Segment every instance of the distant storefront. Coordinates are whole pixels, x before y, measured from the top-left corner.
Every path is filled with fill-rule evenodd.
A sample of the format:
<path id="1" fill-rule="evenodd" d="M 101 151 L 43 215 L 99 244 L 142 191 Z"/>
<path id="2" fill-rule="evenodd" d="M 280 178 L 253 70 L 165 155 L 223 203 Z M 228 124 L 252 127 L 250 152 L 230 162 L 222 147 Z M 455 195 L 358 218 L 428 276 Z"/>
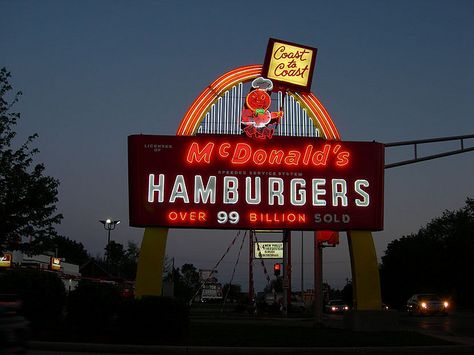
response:
<path id="1" fill-rule="evenodd" d="M 79 265 L 65 262 L 64 259 L 55 257 L 56 256 L 42 254 L 40 255 L 28 255 L 18 251 L 14 251 L 5 253 L 0 262 L 0 268 L 30 268 L 45 271 L 56 272 L 63 282 L 68 292 L 75 289 L 81 276 Z"/>

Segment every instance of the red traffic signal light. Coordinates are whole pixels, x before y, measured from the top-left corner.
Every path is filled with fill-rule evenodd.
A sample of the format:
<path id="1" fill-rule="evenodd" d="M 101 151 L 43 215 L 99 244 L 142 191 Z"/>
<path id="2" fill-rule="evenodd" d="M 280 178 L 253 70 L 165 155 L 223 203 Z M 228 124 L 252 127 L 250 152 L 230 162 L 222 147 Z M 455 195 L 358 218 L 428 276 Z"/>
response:
<path id="1" fill-rule="evenodd" d="M 275 277 L 276 276 L 279 276 L 281 271 L 281 264 L 279 263 L 275 263 L 273 268 L 274 272 Z"/>

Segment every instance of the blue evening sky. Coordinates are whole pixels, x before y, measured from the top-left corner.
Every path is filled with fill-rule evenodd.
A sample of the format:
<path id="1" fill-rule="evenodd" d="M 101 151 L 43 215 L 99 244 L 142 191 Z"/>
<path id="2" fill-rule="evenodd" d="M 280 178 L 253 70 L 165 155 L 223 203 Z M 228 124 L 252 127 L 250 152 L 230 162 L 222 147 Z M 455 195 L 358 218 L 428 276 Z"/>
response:
<path id="1" fill-rule="evenodd" d="M 37 131 L 39 136 L 34 145 L 41 150 L 36 159 L 46 165 L 47 173 L 61 181 L 58 208 L 65 218 L 58 229 L 63 235 L 83 243 L 93 255 L 102 254 L 106 241 L 106 232 L 97 220 L 109 217 L 123 220 L 112 234 L 112 239 L 125 245 L 128 240 L 140 243 L 143 230 L 128 227 L 127 136 L 134 133 L 173 134 L 188 107 L 201 90 L 221 74 L 240 65 L 262 63 L 268 39 L 272 37 L 319 48 L 312 89 L 328 110 L 344 139 L 386 142 L 469 134 L 474 134 L 474 1 L 403 0 L 391 1 L 157 1 L 16 1 L 0 0 L 0 65 L 11 71 L 14 88 L 24 93 L 16 109 L 23 115 L 17 127 L 20 139 Z M 385 230 L 373 234 L 379 258 L 391 240 L 412 233 L 444 211 L 461 208 L 467 196 L 474 197 L 474 156 L 473 152 L 389 170 L 385 174 Z M 188 262 L 204 269 L 211 268 L 224 252 L 235 233 L 219 231 L 173 230 L 168 239 L 167 253 L 179 265 Z M 324 251 L 324 279 L 334 287 L 342 287 L 351 276 L 347 242 L 343 234 L 340 246 Z M 312 288 L 312 233 L 304 232 L 304 288 Z M 301 232 L 295 232 L 293 252 L 293 289 L 301 288 Z M 219 279 L 224 283 L 229 281 L 238 250 L 232 250 L 219 269 Z M 234 281 L 247 288 L 247 271 L 245 251 Z M 454 148 L 454 143 L 420 150 L 425 153 Z M 261 267 L 255 263 L 257 284 L 263 285 Z M 388 159 L 399 159 L 394 154 L 388 154 Z"/>

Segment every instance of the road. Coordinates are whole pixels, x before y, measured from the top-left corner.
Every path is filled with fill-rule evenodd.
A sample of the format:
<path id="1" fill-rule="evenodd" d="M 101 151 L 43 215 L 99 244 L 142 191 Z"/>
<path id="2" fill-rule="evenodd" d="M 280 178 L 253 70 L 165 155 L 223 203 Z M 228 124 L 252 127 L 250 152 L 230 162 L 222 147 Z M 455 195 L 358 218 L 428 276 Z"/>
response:
<path id="1" fill-rule="evenodd" d="M 409 330 L 420 331 L 430 335 L 444 338 L 448 340 L 474 346 L 474 311 L 457 311 L 445 316 L 410 316 L 403 312 L 399 312 L 399 320 L 400 330 Z M 206 353 L 205 349 L 182 349 L 157 349 L 153 350 L 152 348 L 134 349 L 129 352 L 121 346 L 120 353 L 125 354 L 150 353 L 171 354 L 200 353 Z M 115 354 L 119 351 L 108 349 L 112 352 L 106 352 L 107 348 L 84 352 L 83 348 L 71 349 L 76 351 L 66 353 L 69 355 L 102 354 L 100 355 Z M 343 317 L 338 315 L 325 315 L 325 321 L 332 327 L 343 327 Z M 51 349 L 47 350 L 38 350 L 30 350 L 27 354 L 36 355 L 57 355 L 62 354 L 65 352 Z M 295 323 L 304 324 L 311 326 L 309 319 L 281 319 L 267 320 L 270 322 L 274 322 Z M 453 353 L 465 353 L 465 349 L 460 350 L 453 348 Z"/>
<path id="2" fill-rule="evenodd" d="M 464 337 L 470 337 L 474 338 L 474 311 L 456 311 L 446 316 L 441 315 L 423 316 L 410 316 L 405 313 L 400 313 L 399 322 L 402 327 L 437 333 L 441 335 Z"/>

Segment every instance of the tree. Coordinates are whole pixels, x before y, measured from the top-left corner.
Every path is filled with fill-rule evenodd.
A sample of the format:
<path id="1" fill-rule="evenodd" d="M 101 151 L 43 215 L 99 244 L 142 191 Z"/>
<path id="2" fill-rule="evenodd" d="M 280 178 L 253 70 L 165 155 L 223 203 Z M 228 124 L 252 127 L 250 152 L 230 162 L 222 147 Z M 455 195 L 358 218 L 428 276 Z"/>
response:
<path id="1" fill-rule="evenodd" d="M 128 241 L 127 246 L 125 253 L 125 257 L 122 263 L 122 274 L 125 278 L 130 280 L 134 280 L 136 276 L 138 261 L 139 257 L 140 249 L 137 244 L 132 242 L 133 241 Z"/>
<path id="2" fill-rule="evenodd" d="M 165 280 L 172 281 L 174 285 L 174 297 L 182 299 L 188 301 L 192 298 L 201 285 L 200 284 L 199 273 L 196 268 L 193 264 L 183 264 L 181 268 L 173 268 L 173 267 L 168 260 L 168 266 L 169 272 L 164 278 Z"/>
<path id="3" fill-rule="evenodd" d="M 109 269 L 108 271 L 116 275 L 130 280 L 135 279 L 139 254 L 139 250 L 138 246 L 134 243 L 130 241 L 128 242 L 127 249 L 124 249 L 123 245 L 114 241 L 110 241 L 109 245 L 106 247 L 106 251 L 108 260 L 107 264 Z"/>
<path id="4" fill-rule="evenodd" d="M 106 247 L 105 249 L 106 253 L 106 259 L 110 270 L 108 271 L 114 271 L 112 272 L 118 273 L 120 266 L 120 265 L 125 257 L 125 253 L 123 245 L 114 241 L 110 241 Z"/>
<path id="5" fill-rule="evenodd" d="M 91 258 L 89 254 L 84 247 L 82 243 L 71 240 L 63 236 L 57 235 L 48 240 L 45 244 L 45 249 L 50 250 L 57 252 L 57 257 L 64 258 L 66 262 L 81 265 L 87 262 Z"/>
<path id="6" fill-rule="evenodd" d="M 350 281 L 348 280 L 346 284 L 341 291 L 341 299 L 345 301 L 348 305 L 352 306 L 353 304 L 353 287 L 351 279 Z"/>
<path id="7" fill-rule="evenodd" d="M 382 292 L 385 301 L 394 306 L 402 306 L 413 293 L 432 292 L 447 296 L 451 296 L 461 305 L 470 305 L 471 301 L 474 296 L 474 286 L 471 280 L 474 279 L 474 199 L 468 198 L 464 207 L 456 211 L 445 211 L 441 217 L 435 218 L 416 233 L 393 241 L 389 244 L 383 257 L 380 269 Z"/>
<path id="8" fill-rule="evenodd" d="M 193 264 L 189 264 L 186 263 L 181 266 L 181 271 L 183 278 L 184 284 L 189 288 L 193 290 L 197 290 L 198 289 L 200 285 L 199 278 L 199 274 L 196 268 Z"/>
<path id="9" fill-rule="evenodd" d="M 61 221 L 62 215 L 56 213 L 56 206 L 59 181 L 51 177 L 44 175 L 44 164 L 33 165 L 33 158 L 39 151 L 29 147 L 38 134 L 34 134 L 28 137 L 25 142 L 18 147 L 14 147 L 14 139 L 16 135 L 14 127 L 20 118 L 20 113 L 12 111 L 13 106 L 18 102 L 21 92 L 11 95 L 12 87 L 9 82 L 10 73 L 3 67 L 0 71 L 0 222 L 0 251 L 6 249 L 27 251 L 34 254 L 39 253 L 44 249 L 44 242 L 53 236 L 58 235 L 53 227 Z M 22 243 L 22 236 L 31 238 L 31 243 Z"/>

